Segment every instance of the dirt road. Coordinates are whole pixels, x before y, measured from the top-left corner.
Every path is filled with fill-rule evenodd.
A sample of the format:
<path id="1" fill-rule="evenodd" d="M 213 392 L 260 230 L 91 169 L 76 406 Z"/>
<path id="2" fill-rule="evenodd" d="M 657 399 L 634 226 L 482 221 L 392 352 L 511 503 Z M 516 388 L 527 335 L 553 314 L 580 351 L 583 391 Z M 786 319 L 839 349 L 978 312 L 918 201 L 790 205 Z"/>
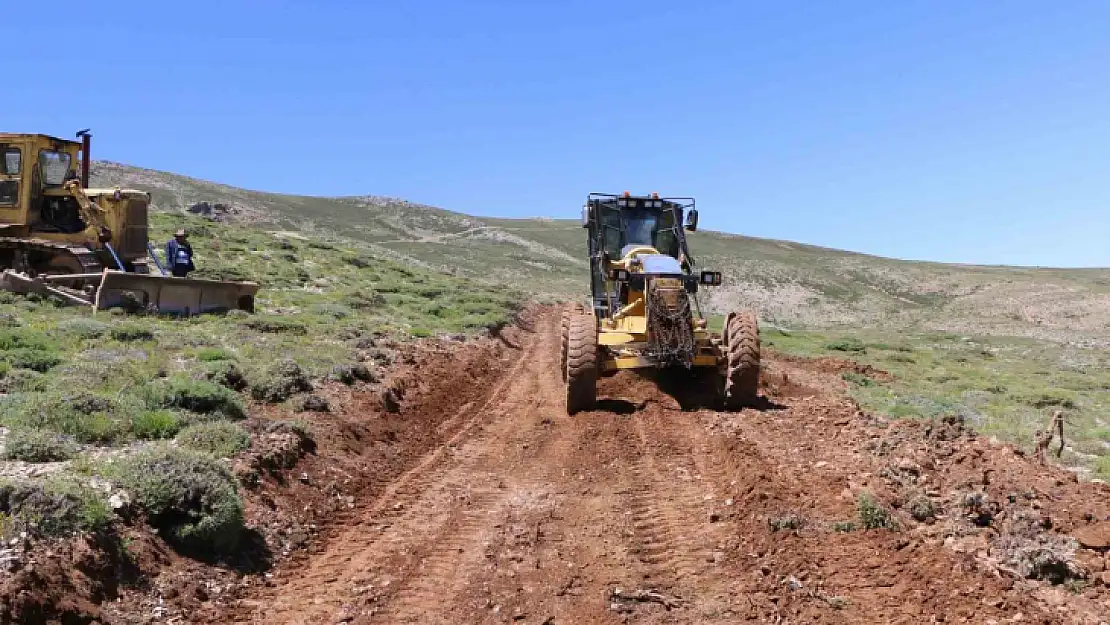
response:
<path id="1" fill-rule="evenodd" d="M 998 542 L 1018 535 L 1022 510 L 1034 507 L 1055 523 L 1030 540 L 1063 536 L 1110 518 L 1110 493 L 1073 481 L 1064 471 L 1036 466 L 1010 449 L 967 433 L 958 423 L 888 424 L 860 413 L 842 393 L 840 371 L 851 364 L 765 357 L 765 405 L 735 413 L 717 413 L 662 382 L 625 374 L 600 382 L 601 409 L 569 417 L 564 413 L 558 368 L 559 314 L 540 310 L 518 336 L 506 365 L 464 394 L 428 398 L 403 410 L 444 412 L 436 430 L 437 442 L 367 504 L 331 529 L 322 551 L 275 571 L 271 580 L 231 606 L 224 622 L 285 623 L 517 623 L 557 625 L 576 623 L 885 622 L 1099 622 L 1098 613 L 1110 614 L 1109 595 L 1097 579 L 1106 553 L 1090 550 L 1082 588 L 1004 573 L 1022 563 Z M 856 505 L 865 491 L 891 511 L 896 529 L 862 529 Z M 964 506 L 969 492 L 982 493 L 978 504 Z M 990 504 L 991 518 L 984 524 L 977 510 Z"/>

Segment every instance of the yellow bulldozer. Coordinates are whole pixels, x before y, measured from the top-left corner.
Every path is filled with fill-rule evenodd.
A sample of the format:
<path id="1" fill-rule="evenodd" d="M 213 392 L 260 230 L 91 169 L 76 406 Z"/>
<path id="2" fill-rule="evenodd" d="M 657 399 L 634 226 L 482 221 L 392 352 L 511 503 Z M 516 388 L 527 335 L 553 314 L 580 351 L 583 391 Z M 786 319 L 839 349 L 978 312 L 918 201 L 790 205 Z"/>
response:
<path id="1" fill-rule="evenodd" d="M 587 305 L 576 303 L 564 311 L 562 321 L 561 366 L 566 389 L 566 408 L 569 415 L 596 407 L 598 379 L 625 370 L 657 369 L 687 371 L 711 381 L 717 406 L 733 410 L 751 404 L 757 398 L 760 364 L 760 341 L 757 315 L 745 309 L 726 315 L 722 333 L 711 332 L 696 295 L 700 287 L 720 286 L 723 278 L 718 271 L 696 271 L 684 232 L 697 229 L 698 214 L 693 198 L 660 198 L 656 192 L 646 196 L 632 196 L 627 190 L 622 195 L 590 193 L 582 210 L 582 226 L 588 231 L 588 249 L 591 271 L 591 296 Z"/>
<path id="2" fill-rule="evenodd" d="M 258 285 L 252 282 L 234 282 L 167 276 L 148 240 L 148 209 L 152 198 L 148 192 L 121 188 L 99 189 L 89 188 L 91 134 L 85 129 L 77 133 L 80 142 L 39 134 L 0 133 L 0 271 L 0 288 L 23 293 L 32 292 L 59 298 L 70 304 L 91 306 L 96 310 L 118 307 L 185 315 L 234 309 L 253 311 Z M 148 261 L 153 260 L 160 273 L 151 273 Z"/>

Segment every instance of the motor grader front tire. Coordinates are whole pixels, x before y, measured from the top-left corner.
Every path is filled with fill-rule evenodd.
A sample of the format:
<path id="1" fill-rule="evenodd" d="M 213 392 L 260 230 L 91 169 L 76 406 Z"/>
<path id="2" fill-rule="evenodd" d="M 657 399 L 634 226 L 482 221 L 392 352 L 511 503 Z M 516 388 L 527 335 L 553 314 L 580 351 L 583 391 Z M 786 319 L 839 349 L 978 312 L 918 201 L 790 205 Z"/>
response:
<path id="1" fill-rule="evenodd" d="M 569 320 L 576 315 L 584 314 L 584 306 L 580 303 L 574 303 L 563 308 L 561 318 L 560 368 L 563 381 L 565 382 L 567 378 L 567 360 Z"/>
<path id="2" fill-rule="evenodd" d="M 567 413 L 572 415 L 578 412 L 591 409 L 596 405 L 598 369 L 597 328 L 592 315 L 586 314 L 573 314 L 568 317 L 567 328 L 567 342 L 565 372 L 566 396 L 566 405 Z"/>
<path id="3" fill-rule="evenodd" d="M 760 342 L 757 316 L 749 311 L 732 312 L 726 320 L 725 333 L 725 345 L 727 349 L 727 365 L 723 389 L 725 409 L 736 410 L 753 404 L 757 398 L 760 366 Z"/>

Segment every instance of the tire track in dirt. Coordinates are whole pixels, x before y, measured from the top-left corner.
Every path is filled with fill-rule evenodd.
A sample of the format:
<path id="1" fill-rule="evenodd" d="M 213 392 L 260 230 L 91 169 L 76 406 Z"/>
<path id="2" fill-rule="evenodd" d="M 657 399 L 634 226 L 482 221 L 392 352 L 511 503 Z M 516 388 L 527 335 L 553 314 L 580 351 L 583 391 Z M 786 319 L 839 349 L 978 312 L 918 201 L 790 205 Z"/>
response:
<path id="1" fill-rule="evenodd" d="M 695 531 L 699 524 L 690 516 L 701 504 L 700 496 L 691 488 L 690 481 L 694 479 L 687 469 L 660 455 L 653 449 L 655 441 L 648 442 L 643 419 L 635 419 L 635 436 L 638 444 L 631 468 L 635 490 L 632 499 L 633 526 L 639 543 L 638 556 L 652 571 L 649 581 L 663 584 L 665 588 L 671 588 L 687 577 L 696 575 L 709 551 Z M 664 464 L 670 471 L 663 473 L 660 464 Z M 657 435 L 661 429 L 653 429 Z"/>

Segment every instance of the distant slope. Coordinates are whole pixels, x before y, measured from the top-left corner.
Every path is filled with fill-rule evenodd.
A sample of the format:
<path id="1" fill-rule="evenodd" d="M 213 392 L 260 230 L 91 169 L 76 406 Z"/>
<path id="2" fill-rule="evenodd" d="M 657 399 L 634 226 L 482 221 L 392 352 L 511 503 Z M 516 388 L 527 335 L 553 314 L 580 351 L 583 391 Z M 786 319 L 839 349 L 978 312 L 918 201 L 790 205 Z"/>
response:
<path id="1" fill-rule="evenodd" d="M 765 320 L 788 326 L 866 325 L 970 333 L 1004 334 L 1104 344 L 1110 322 L 1110 270 L 1038 269 L 953 265 L 895 260 L 801 244 L 710 232 L 692 234 L 691 247 L 700 267 L 723 270 L 727 285 L 703 294 L 702 302 L 710 311 L 720 313 L 742 304 L 756 306 Z M 506 282 L 539 293 L 580 296 L 586 287 L 585 237 L 576 220 L 480 218 L 396 199 L 371 196 L 326 198 L 268 194 L 116 163 L 95 162 L 92 169 L 93 184 L 129 186 L 151 191 L 158 211 L 182 211 L 199 202 L 228 205 L 234 218 L 276 229 L 297 229 L 363 240 L 403 260 L 470 277 Z"/>

